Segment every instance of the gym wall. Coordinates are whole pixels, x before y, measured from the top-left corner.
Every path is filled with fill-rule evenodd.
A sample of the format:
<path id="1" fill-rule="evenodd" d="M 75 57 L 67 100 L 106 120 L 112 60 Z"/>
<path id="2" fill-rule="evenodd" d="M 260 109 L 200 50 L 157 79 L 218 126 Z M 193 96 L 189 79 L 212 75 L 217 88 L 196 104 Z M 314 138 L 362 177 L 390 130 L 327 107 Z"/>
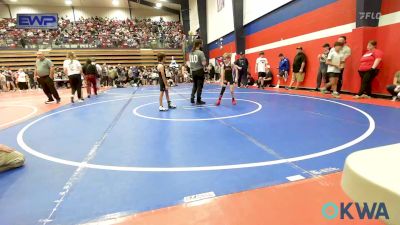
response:
<path id="1" fill-rule="evenodd" d="M 232 0 L 224 0 L 224 8 L 218 12 L 217 5 L 217 1 L 213 0 L 207 0 L 207 28 L 208 44 L 216 40 L 225 35 L 234 31 L 233 13 L 232 8 Z"/>
<path id="2" fill-rule="evenodd" d="M 308 88 L 315 88 L 317 71 L 319 66 L 317 55 L 321 52 L 323 43 L 328 43 L 332 45 L 337 40 L 338 36 L 345 35 L 349 45 L 352 49 L 352 55 L 346 63 L 343 90 L 354 93 L 358 91 L 360 80 L 357 70 L 360 58 L 366 50 L 367 41 L 374 39 L 378 41 L 378 48 L 384 52 L 383 67 L 378 76 L 373 83 L 373 93 L 382 94 L 387 94 L 385 87 L 392 82 L 394 73 L 400 69 L 400 64 L 396 55 L 400 50 L 398 43 L 400 30 L 400 1 L 382 0 L 382 14 L 378 27 L 370 28 L 365 27 L 357 28 L 355 24 L 356 12 L 356 0 L 296 0 L 286 4 L 245 25 L 246 43 L 246 56 L 249 60 L 251 75 L 257 77 L 254 72 L 255 62 L 259 51 L 264 51 L 270 63 L 274 76 L 278 73 L 277 68 L 279 61 L 278 54 L 282 53 L 292 61 L 296 53 L 296 46 L 302 46 L 307 57 L 306 78 L 302 86 Z M 222 49 L 219 42 L 215 41 L 209 44 L 210 54 L 211 59 L 221 56 L 225 52 L 236 52 L 234 36 L 232 32 L 223 37 Z"/>
<path id="3" fill-rule="evenodd" d="M 207 4 L 208 34 L 208 42 L 210 43 L 234 31 L 234 27 L 232 7 L 232 0 L 224 0 L 224 6 L 222 10 L 218 11 L 217 4 L 217 0 L 207 0 Z M 285 4 L 293 0 L 277 0 L 271 1 L 249 0 L 245 0 L 244 3 L 243 14 L 244 12 L 244 24 L 247 24 Z M 197 0 L 189 0 L 190 18 L 191 22 L 191 26 L 190 30 L 194 31 L 199 28 L 198 16 L 197 11 Z"/>

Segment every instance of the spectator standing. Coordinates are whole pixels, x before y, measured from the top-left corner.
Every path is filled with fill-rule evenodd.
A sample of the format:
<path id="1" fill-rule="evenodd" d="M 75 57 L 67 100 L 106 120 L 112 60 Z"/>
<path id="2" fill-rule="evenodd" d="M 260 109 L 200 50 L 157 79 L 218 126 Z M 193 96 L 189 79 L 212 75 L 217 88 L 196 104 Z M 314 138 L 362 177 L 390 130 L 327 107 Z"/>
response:
<path id="1" fill-rule="evenodd" d="M 393 84 L 387 86 L 387 90 L 392 96 L 392 101 L 400 100 L 400 71 L 397 71 L 395 74 L 393 82 Z"/>
<path id="2" fill-rule="evenodd" d="M 7 85 L 6 82 L 6 78 L 3 71 L 0 70 L 0 89 L 3 91 L 8 91 Z"/>
<path id="3" fill-rule="evenodd" d="M 279 88 L 280 86 L 281 79 L 283 79 L 286 84 L 286 82 L 289 74 L 290 64 L 289 66 L 289 61 L 281 52 L 279 55 L 280 60 L 278 69 L 279 69 L 277 85 L 276 84 L 275 88 Z"/>
<path id="4" fill-rule="evenodd" d="M 169 70 L 171 73 L 171 77 L 173 81 L 175 84 L 179 83 L 178 74 L 179 66 L 173 56 L 172 55 L 172 59 L 171 62 L 169 66 Z"/>
<path id="5" fill-rule="evenodd" d="M 351 56 L 351 49 L 347 44 L 347 40 L 346 36 L 340 36 L 337 41 L 343 44 L 343 46 L 341 52 L 344 62 Z M 340 93 L 343 83 L 343 74 L 345 66 L 345 63 L 344 63 L 339 76 L 337 88 L 337 91 Z"/>
<path id="6" fill-rule="evenodd" d="M 213 64 L 211 62 L 208 66 L 209 75 L 211 83 L 212 82 L 216 81 L 215 80 L 215 68 Z"/>
<path id="7" fill-rule="evenodd" d="M 322 46 L 323 48 L 323 52 L 317 56 L 320 63 L 317 76 L 317 85 L 315 91 L 319 91 L 319 90 L 321 86 L 322 80 L 324 80 L 325 86 L 329 81 L 329 76 L 328 78 L 327 73 L 328 65 L 326 64 L 326 60 L 330 51 L 330 45 L 327 43 Z"/>
<path id="8" fill-rule="evenodd" d="M 3 74 L 4 74 L 6 81 L 7 90 L 10 91 L 12 89 L 14 91 L 16 91 L 16 87 L 13 79 L 12 72 L 9 70 L 4 70 Z"/>
<path id="9" fill-rule="evenodd" d="M 64 61 L 63 66 L 64 74 L 68 76 L 70 85 L 71 87 L 71 103 L 74 103 L 74 97 L 76 91 L 77 93 L 79 103 L 83 101 L 82 94 L 82 81 L 81 77 L 82 71 L 82 67 L 79 61 L 77 60 L 76 59 L 76 55 L 72 52 L 68 52 L 67 57 L 68 58 Z"/>
<path id="10" fill-rule="evenodd" d="M 255 71 L 257 75 L 258 73 L 258 88 L 262 88 L 264 85 L 264 79 L 266 76 L 266 69 L 268 65 L 268 61 L 264 56 L 264 52 L 261 52 L 260 51 L 259 56 L 256 61 L 255 67 Z"/>
<path id="11" fill-rule="evenodd" d="M 25 48 L 27 43 L 27 41 L 23 35 L 20 40 L 20 45 L 21 43 L 22 48 Z"/>
<path id="12" fill-rule="evenodd" d="M 109 71 L 108 66 L 104 63 L 102 68 L 101 81 L 101 86 L 109 86 L 108 81 L 108 77 Z"/>
<path id="13" fill-rule="evenodd" d="M 113 68 L 112 66 L 109 70 L 109 84 L 110 86 L 114 86 L 115 84 L 114 85 L 114 80 L 118 78 L 118 72 L 115 66 Z"/>
<path id="14" fill-rule="evenodd" d="M 55 97 L 57 103 L 60 103 L 61 99 L 54 85 L 54 66 L 51 60 L 46 58 L 43 53 L 44 52 L 38 51 L 37 54 L 37 58 L 36 62 L 35 73 L 34 75 L 41 86 L 48 99 L 45 103 L 45 104 L 49 104 L 54 103 L 54 99 Z"/>
<path id="15" fill-rule="evenodd" d="M 377 44 L 376 40 L 372 40 L 368 42 L 367 47 L 368 51 L 363 55 L 360 61 L 360 65 L 358 70 L 361 78 L 361 83 L 359 93 L 353 98 L 357 99 L 364 98 L 371 98 L 372 87 L 372 81 L 378 74 L 382 64 L 383 52 L 376 48 Z"/>
<path id="16" fill-rule="evenodd" d="M 217 59 L 215 62 L 215 77 L 214 81 L 218 81 L 220 79 L 221 69 L 220 63 L 219 63 Z"/>
<path id="17" fill-rule="evenodd" d="M 27 80 L 27 75 L 24 71 L 23 69 L 19 69 L 17 73 L 17 78 L 18 86 L 19 90 L 27 90 L 28 88 L 28 83 L 27 85 L 28 78 Z"/>
<path id="18" fill-rule="evenodd" d="M 97 70 L 95 65 L 93 65 L 91 59 L 87 59 L 86 62 L 86 63 L 83 67 L 83 72 L 85 76 L 88 99 L 89 98 L 91 97 L 91 90 L 93 86 L 94 94 L 97 95 L 97 86 L 96 84 Z"/>
<path id="19" fill-rule="evenodd" d="M 343 47 L 343 43 L 341 42 L 336 42 L 334 45 L 334 51 L 330 51 L 326 59 L 326 63 L 328 66 L 327 70 L 327 74 L 329 77 L 329 81 L 321 91 L 322 93 L 326 93 L 326 89 L 330 87 L 332 88 L 332 96 L 336 98 L 340 98 L 339 93 L 337 87 L 342 67 L 343 69 L 344 59 L 343 54 L 341 54 L 341 51 Z"/>
<path id="20" fill-rule="evenodd" d="M 139 78 L 140 73 L 139 72 L 139 68 L 137 66 L 133 66 L 132 68 L 132 72 L 133 78 Z"/>
<path id="21" fill-rule="evenodd" d="M 37 86 L 34 76 L 34 71 L 33 71 L 29 69 L 27 69 L 26 72 L 27 76 L 28 74 L 29 82 L 29 88 L 32 89 L 36 89 L 37 87 Z"/>
<path id="22" fill-rule="evenodd" d="M 236 60 L 235 65 L 237 65 L 238 71 L 237 69 L 238 74 L 238 78 L 237 80 L 238 84 L 237 84 L 239 89 L 243 83 L 243 86 L 247 87 L 247 73 L 249 65 L 249 63 L 243 52 L 240 52 L 240 58 Z"/>
<path id="23" fill-rule="evenodd" d="M 102 73 L 102 69 L 101 65 L 96 63 L 96 59 L 94 58 L 92 58 L 92 64 L 95 65 L 97 71 L 96 76 L 96 86 L 98 90 L 100 87 L 100 80 Z"/>
<path id="24" fill-rule="evenodd" d="M 296 48 L 297 52 L 297 53 L 293 61 L 293 73 L 291 82 L 288 88 L 286 89 L 291 89 L 293 84 L 296 83 L 295 88 L 296 89 L 298 89 L 300 83 L 304 81 L 305 74 L 306 60 L 306 55 L 305 55 L 301 46 L 300 46 Z"/>

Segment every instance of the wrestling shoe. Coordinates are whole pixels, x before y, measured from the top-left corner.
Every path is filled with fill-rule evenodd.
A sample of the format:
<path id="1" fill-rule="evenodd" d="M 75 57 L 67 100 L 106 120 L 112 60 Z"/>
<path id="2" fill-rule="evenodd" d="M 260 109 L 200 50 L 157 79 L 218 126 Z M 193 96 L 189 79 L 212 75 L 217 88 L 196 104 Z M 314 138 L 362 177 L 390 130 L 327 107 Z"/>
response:
<path id="1" fill-rule="evenodd" d="M 164 106 L 159 106 L 159 111 L 168 111 L 168 108 L 162 107 Z"/>
<path id="2" fill-rule="evenodd" d="M 177 108 L 176 105 L 175 105 L 171 103 L 169 105 L 168 103 L 168 108 L 171 109 L 176 109 Z"/>
<path id="3" fill-rule="evenodd" d="M 365 99 L 371 99 L 371 96 L 365 94 L 364 93 L 361 97 Z"/>
<path id="4" fill-rule="evenodd" d="M 219 106 L 221 103 L 221 99 L 218 99 L 216 103 L 216 106 Z"/>
<path id="5" fill-rule="evenodd" d="M 334 98 L 340 98 L 340 96 L 338 92 L 333 92 L 332 95 Z"/>

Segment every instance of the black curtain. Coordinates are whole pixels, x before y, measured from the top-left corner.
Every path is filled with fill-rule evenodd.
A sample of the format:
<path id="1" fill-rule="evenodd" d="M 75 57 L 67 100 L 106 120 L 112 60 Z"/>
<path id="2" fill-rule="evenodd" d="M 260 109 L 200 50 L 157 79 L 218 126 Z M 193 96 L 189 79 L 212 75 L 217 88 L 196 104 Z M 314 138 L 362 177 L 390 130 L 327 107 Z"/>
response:
<path id="1" fill-rule="evenodd" d="M 233 10 L 234 25 L 234 29 L 236 48 L 236 53 L 245 52 L 245 36 L 243 24 L 243 0 L 232 0 Z"/>
<path id="2" fill-rule="evenodd" d="M 189 1 L 187 0 L 182 0 L 181 3 L 181 12 L 183 24 L 183 31 L 185 35 L 188 35 L 188 33 L 190 29 L 190 24 L 189 7 Z"/>
<path id="3" fill-rule="evenodd" d="M 199 31 L 200 37 L 203 41 L 203 51 L 207 59 L 209 59 L 209 55 L 207 33 L 207 5 L 206 0 L 197 0 L 198 15 L 199 21 L 200 33 Z"/>
<path id="4" fill-rule="evenodd" d="M 381 10 L 381 0 L 357 0 L 356 10 L 356 27 L 377 27 L 379 23 L 379 18 Z"/>

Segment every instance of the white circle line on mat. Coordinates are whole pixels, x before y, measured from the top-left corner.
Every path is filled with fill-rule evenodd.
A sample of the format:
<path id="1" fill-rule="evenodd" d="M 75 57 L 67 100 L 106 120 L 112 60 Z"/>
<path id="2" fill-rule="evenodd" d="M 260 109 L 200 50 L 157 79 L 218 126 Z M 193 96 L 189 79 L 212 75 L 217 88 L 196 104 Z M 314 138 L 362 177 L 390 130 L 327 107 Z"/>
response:
<path id="1" fill-rule="evenodd" d="M 137 117 L 141 117 L 147 119 L 163 121 L 167 121 L 186 122 L 193 122 L 204 121 L 219 120 L 235 118 L 245 116 L 256 113 L 262 109 L 262 105 L 259 103 L 254 101 L 243 99 L 235 99 L 238 101 L 243 101 L 252 103 L 258 106 L 257 107 L 256 109 L 249 112 L 236 115 L 226 116 L 221 117 L 201 118 L 163 118 L 146 116 L 142 114 L 139 113 L 138 110 L 143 107 L 154 104 L 156 104 L 159 102 L 154 102 L 148 103 L 138 106 L 132 110 L 133 114 L 137 116 Z M 174 101 L 180 101 L 185 100 L 187 99 L 178 99 Z M 210 98 L 202 98 L 205 99 L 212 99 Z M 225 100 L 229 98 L 224 98 Z"/>
<path id="2" fill-rule="evenodd" d="M 11 121 L 1 124 L 0 123 L 0 128 L 6 126 L 11 125 L 9 124 L 14 124 L 18 122 L 22 121 L 28 118 L 37 113 L 38 110 L 37 107 L 32 106 L 28 105 L 0 105 L 1 107 L 5 106 L 6 107 L 17 107 L 30 108 L 32 111 L 28 114 L 22 117 L 15 120 Z"/>
<path id="3" fill-rule="evenodd" d="M 312 99 L 338 104 L 354 110 L 366 117 L 369 123 L 368 129 L 360 136 L 353 140 L 339 146 L 314 153 L 290 158 L 267 161 L 256 162 L 252 163 L 230 164 L 226 165 L 206 166 L 184 167 L 146 167 L 124 166 L 117 166 L 83 163 L 74 161 L 66 160 L 44 154 L 33 149 L 26 144 L 23 138 L 26 130 L 36 123 L 50 116 L 70 110 L 97 104 L 123 100 L 129 98 L 111 100 L 89 104 L 76 107 L 55 112 L 39 118 L 31 122 L 20 130 L 17 136 L 17 141 L 21 148 L 33 155 L 39 158 L 56 163 L 77 167 L 79 166 L 93 169 L 117 171 L 144 172 L 183 172 L 206 171 L 210 171 L 227 170 L 249 168 L 260 167 L 281 164 L 295 162 L 319 157 L 338 152 L 357 144 L 369 137 L 372 134 L 376 127 L 374 119 L 366 112 L 353 106 L 332 100 L 306 96 L 286 94 L 262 92 L 240 92 L 243 93 L 278 95 L 289 96 Z"/>

